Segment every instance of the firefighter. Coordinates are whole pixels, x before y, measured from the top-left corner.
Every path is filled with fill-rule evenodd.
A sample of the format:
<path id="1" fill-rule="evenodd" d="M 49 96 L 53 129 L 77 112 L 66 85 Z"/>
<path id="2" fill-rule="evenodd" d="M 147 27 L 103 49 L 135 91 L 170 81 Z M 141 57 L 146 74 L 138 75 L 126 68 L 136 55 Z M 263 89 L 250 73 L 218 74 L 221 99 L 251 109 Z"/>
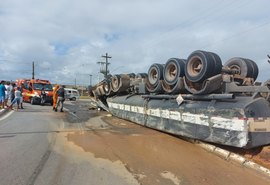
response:
<path id="1" fill-rule="evenodd" d="M 57 102 L 58 96 L 58 94 L 56 93 L 60 86 L 58 85 L 60 84 L 56 84 L 55 88 L 53 90 L 53 110 L 55 110 Z"/>

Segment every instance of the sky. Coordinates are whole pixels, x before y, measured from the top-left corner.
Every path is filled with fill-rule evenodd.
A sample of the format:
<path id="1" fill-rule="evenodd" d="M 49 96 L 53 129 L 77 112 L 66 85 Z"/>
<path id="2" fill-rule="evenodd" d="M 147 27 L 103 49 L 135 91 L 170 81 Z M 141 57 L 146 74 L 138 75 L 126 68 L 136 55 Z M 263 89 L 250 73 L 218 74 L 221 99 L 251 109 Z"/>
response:
<path id="1" fill-rule="evenodd" d="M 33 61 L 35 65 L 35 77 L 49 80 L 53 83 L 85 85 L 94 84 L 103 79 L 98 62 L 105 62 L 105 58 L 100 57 L 108 53 L 110 57 L 109 62 L 109 70 L 111 74 L 128 73 L 147 73 L 150 66 L 154 63 L 165 64 L 169 58 L 177 58 L 186 59 L 195 50 L 211 51 L 219 55 L 223 64 L 231 58 L 238 57 L 248 58 L 256 62 L 259 68 L 259 75 L 257 81 L 266 81 L 269 77 L 270 65 L 266 54 L 270 54 L 270 15 L 269 10 L 270 0 L 145 0 L 38 0 L 0 0 L 0 79 L 9 80 L 15 80 L 19 78 L 31 78 Z"/>

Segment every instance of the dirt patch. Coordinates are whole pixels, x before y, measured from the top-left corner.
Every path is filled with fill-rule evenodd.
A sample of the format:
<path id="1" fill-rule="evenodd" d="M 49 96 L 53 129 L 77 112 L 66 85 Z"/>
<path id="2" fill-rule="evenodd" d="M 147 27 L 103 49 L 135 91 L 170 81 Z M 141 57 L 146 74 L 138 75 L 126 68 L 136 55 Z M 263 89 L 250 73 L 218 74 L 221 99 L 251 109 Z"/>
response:
<path id="1" fill-rule="evenodd" d="M 243 153 L 244 156 L 249 159 L 269 169 L 270 169 L 270 146 L 264 146 L 266 147 L 257 148 L 259 149 L 249 150 Z"/>
<path id="2" fill-rule="evenodd" d="M 270 169 L 270 146 L 256 147 L 258 148 L 248 149 L 244 149 L 232 147 L 227 146 L 223 146 L 219 145 L 219 147 L 232 152 L 240 155 L 245 157 L 245 158 L 254 162 L 266 168 Z"/>

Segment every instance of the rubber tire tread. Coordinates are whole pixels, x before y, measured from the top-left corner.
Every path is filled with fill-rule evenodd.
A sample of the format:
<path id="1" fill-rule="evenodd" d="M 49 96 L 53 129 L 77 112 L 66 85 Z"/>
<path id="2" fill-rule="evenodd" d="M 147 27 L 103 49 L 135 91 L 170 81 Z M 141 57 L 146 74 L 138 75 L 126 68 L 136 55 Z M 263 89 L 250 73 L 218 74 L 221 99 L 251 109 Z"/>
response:
<path id="1" fill-rule="evenodd" d="M 137 73 L 135 78 L 147 78 L 148 76 L 148 74 L 146 73 Z"/>
<path id="2" fill-rule="evenodd" d="M 151 65 L 149 69 L 147 75 L 148 73 L 148 80 L 151 85 L 156 86 L 158 85 L 159 81 L 159 80 L 163 80 L 163 75 L 164 65 L 162 64 L 155 63 Z M 157 73 L 157 78 L 155 82 L 153 84 L 152 81 L 154 80 L 150 80 L 151 76 L 152 70 L 155 70 Z"/>
<path id="3" fill-rule="evenodd" d="M 212 52 L 208 52 L 213 58 L 215 62 L 215 70 L 214 70 L 212 75 L 214 76 L 221 73 L 222 69 L 223 65 L 222 67 L 222 61 L 218 54 Z"/>
<path id="4" fill-rule="evenodd" d="M 249 59 L 245 59 L 248 60 L 250 62 L 253 67 L 253 73 L 251 77 L 252 78 L 253 78 L 255 82 L 258 76 L 259 72 L 259 70 L 257 65 L 258 64 L 253 61 L 254 60 Z"/>
<path id="5" fill-rule="evenodd" d="M 245 78 L 248 77 L 252 77 L 253 75 L 253 66 L 249 60 L 248 62 L 248 59 L 243 58 L 239 57 L 235 57 L 230 59 L 225 63 L 225 66 L 229 67 L 229 68 L 234 65 L 236 65 L 240 67 L 240 71 L 241 70 L 239 75 Z"/>
<path id="6" fill-rule="evenodd" d="M 193 52 L 188 56 L 187 62 L 185 66 L 185 75 L 186 77 L 189 81 L 197 83 L 202 82 L 206 79 L 212 76 L 213 76 L 215 69 L 215 63 L 214 59 L 210 53 L 206 51 L 198 50 Z M 196 57 L 200 59 L 203 65 L 203 67 L 198 75 L 194 76 L 191 75 L 187 69 L 191 60 L 194 57 Z"/>
<path id="7" fill-rule="evenodd" d="M 163 73 L 164 80 L 167 84 L 172 85 L 176 84 L 180 76 L 181 77 L 185 76 L 185 68 L 186 60 L 184 59 L 175 58 L 171 58 L 166 62 Z M 172 80 L 170 80 L 166 78 L 168 74 L 168 72 L 169 72 L 167 68 L 168 68 L 168 66 L 172 63 L 176 66 L 177 70 L 177 74 L 176 74 L 174 79 Z"/>

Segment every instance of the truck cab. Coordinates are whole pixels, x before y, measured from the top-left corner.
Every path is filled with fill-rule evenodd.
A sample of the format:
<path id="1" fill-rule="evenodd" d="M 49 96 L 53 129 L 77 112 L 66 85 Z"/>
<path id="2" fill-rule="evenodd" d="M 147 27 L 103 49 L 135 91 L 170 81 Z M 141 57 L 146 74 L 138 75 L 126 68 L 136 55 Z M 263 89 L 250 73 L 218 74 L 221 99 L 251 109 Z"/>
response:
<path id="1" fill-rule="evenodd" d="M 40 104 L 41 102 L 41 90 L 44 89 L 46 93 L 46 96 L 45 103 L 49 103 L 51 104 L 53 103 L 52 99 L 53 95 L 53 89 L 51 84 L 48 80 L 34 79 L 18 79 L 20 80 L 16 80 L 17 86 L 21 89 L 23 98 L 23 101 L 28 102 L 32 104 Z"/>

